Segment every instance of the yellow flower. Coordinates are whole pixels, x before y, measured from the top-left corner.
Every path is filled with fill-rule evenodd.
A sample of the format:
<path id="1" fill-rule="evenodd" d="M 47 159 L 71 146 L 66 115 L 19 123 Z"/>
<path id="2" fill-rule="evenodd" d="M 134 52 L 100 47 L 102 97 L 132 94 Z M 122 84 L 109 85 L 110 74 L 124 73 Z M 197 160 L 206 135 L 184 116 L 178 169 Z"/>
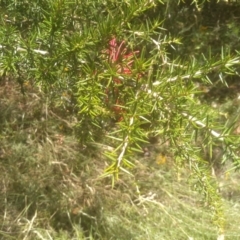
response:
<path id="1" fill-rule="evenodd" d="M 159 165 L 165 164 L 166 162 L 166 155 L 165 155 L 161 153 L 162 154 L 158 154 L 156 157 L 156 163 Z"/>

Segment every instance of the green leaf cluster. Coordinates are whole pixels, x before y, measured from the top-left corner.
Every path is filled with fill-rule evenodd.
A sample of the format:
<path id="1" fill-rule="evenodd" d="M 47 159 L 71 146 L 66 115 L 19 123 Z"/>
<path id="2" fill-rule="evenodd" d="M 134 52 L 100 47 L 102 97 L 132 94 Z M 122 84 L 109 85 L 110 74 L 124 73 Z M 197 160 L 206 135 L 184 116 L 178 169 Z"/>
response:
<path id="1" fill-rule="evenodd" d="M 221 114 L 215 109 L 201 100 L 201 94 L 200 85 L 212 85 L 211 74 L 218 76 L 221 83 L 227 85 L 223 76 L 235 75 L 239 66 L 239 52 L 234 53 L 223 49 L 215 56 L 210 50 L 198 55 L 192 54 L 188 56 L 181 57 L 182 50 L 181 46 L 186 39 L 180 38 L 181 34 L 175 35 L 168 30 L 168 17 L 171 19 L 172 1 L 142 1 L 138 0 L 130 1 L 126 0 L 122 1 L 109 0 L 101 1 L 68 1 L 64 0 L 44 1 L 13 1 L 1 1 L 1 6 L 9 13 L 1 17 L 0 35 L 1 53 L 0 60 L 2 77 L 10 76 L 16 78 L 24 94 L 24 84 L 31 80 L 53 100 L 64 106 L 71 106 L 77 113 L 76 133 L 82 145 L 99 142 L 108 145 L 111 150 L 105 152 L 109 164 L 103 176 L 112 178 L 113 185 L 121 173 L 130 173 L 143 147 L 151 137 L 158 138 L 158 143 L 166 146 L 168 155 L 172 158 L 177 167 L 189 168 L 196 179 L 215 215 L 218 220 L 219 229 L 223 229 L 221 202 L 217 189 L 211 178 L 211 172 L 214 150 L 217 146 L 223 150 L 222 159 L 217 159 L 221 163 L 231 159 L 235 165 L 235 169 L 239 167 L 238 147 L 239 139 L 231 135 L 234 124 L 238 120 L 239 114 L 225 125 L 219 119 Z M 132 55 L 130 73 L 126 74 L 120 71 L 118 63 L 112 63 L 109 56 L 109 43 L 113 38 L 117 39 L 119 46 L 124 40 L 124 49 L 119 51 Z M 128 59 L 121 57 L 121 67 L 129 67 Z M 118 117 L 115 109 L 121 109 Z M 106 99 L 111 97 L 110 104 Z M 118 97 L 122 101 L 117 103 Z"/>

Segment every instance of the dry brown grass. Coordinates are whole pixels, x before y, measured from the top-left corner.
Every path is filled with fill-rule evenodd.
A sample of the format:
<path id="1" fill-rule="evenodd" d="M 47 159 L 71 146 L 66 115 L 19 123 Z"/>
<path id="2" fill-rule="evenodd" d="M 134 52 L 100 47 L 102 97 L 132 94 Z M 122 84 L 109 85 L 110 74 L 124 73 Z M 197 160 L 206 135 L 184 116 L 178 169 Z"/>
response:
<path id="1" fill-rule="evenodd" d="M 190 173 L 182 170 L 176 171 L 170 156 L 166 156 L 166 161 L 160 162 L 157 158 L 160 153 L 157 143 L 148 147 L 151 152 L 151 156 L 136 155 L 132 160 L 136 166 L 132 170 L 133 176 L 123 174 L 112 190 L 111 185 L 111 179 L 100 177 L 107 165 L 103 152 L 106 146 L 99 144 L 89 144 L 89 146 L 81 146 L 74 135 L 74 125 L 77 117 L 70 113 L 66 116 L 64 106 L 55 106 L 39 88 L 29 85 L 25 95 L 21 94 L 19 87 L 12 80 L 1 81 L 0 92 L 1 121 L 0 174 L 0 213 L 2 217 L 0 221 L 0 239 L 115 239 L 134 239 L 138 240 L 145 239 L 207 239 L 216 239 L 217 233 L 215 228 L 211 221 L 211 214 L 205 205 L 200 194 L 189 187 Z M 239 183 L 237 174 L 230 173 L 227 175 L 219 174 L 219 180 L 224 198 L 227 222 L 225 233 L 231 239 L 238 239 L 239 235 L 238 217 L 235 213 L 240 210 L 239 199 Z"/>

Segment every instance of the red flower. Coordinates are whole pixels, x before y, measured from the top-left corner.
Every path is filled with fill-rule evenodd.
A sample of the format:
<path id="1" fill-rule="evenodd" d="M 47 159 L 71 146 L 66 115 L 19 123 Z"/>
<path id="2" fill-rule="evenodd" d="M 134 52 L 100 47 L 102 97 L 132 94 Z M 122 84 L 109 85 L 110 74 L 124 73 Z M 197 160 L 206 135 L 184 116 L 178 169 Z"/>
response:
<path id="1" fill-rule="evenodd" d="M 131 52 L 127 54 L 127 49 L 125 46 L 125 41 L 123 41 L 119 44 L 118 45 L 117 40 L 115 37 L 109 41 L 109 49 L 106 51 L 109 57 L 109 60 L 111 64 L 116 66 L 117 70 L 117 73 L 125 75 L 131 75 L 132 71 L 131 69 L 134 61 L 134 55 L 140 52 L 138 51 Z M 117 120 L 122 119 L 122 114 L 123 116 L 124 111 L 122 107 L 120 107 L 124 105 L 124 101 L 121 98 L 118 85 L 122 85 L 122 80 L 118 78 L 114 78 L 114 83 L 117 83 L 114 87 L 113 91 L 110 92 L 108 88 L 106 91 L 107 97 L 106 102 L 111 104 L 109 100 L 109 99 L 113 99 L 113 101 L 111 101 L 113 105 L 114 106 L 109 106 L 114 113 Z"/>

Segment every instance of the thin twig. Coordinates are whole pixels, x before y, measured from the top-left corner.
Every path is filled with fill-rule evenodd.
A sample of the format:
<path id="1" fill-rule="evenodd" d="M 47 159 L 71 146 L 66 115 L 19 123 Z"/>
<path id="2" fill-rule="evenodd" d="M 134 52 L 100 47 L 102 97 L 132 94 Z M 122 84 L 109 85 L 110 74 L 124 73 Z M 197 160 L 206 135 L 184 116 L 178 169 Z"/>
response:
<path id="1" fill-rule="evenodd" d="M 207 125 L 200 121 L 196 118 L 192 116 L 187 114 L 188 113 L 182 113 L 183 116 L 188 118 L 189 120 L 193 122 L 199 126 L 204 128 L 208 128 L 210 132 L 212 135 L 213 136 L 217 138 L 221 141 L 224 141 L 224 139 L 225 138 L 221 137 L 221 134 L 212 129 L 209 129 L 209 127 L 207 127 Z"/>
<path id="2" fill-rule="evenodd" d="M 117 159 L 117 167 L 119 168 L 121 164 L 123 158 L 128 146 L 129 142 L 129 135 L 127 135 L 124 140 L 124 144 L 123 145 L 122 150 Z M 130 122 L 129 126 L 132 126 L 133 122 L 134 122 L 133 119 L 134 121 L 133 117 L 130 118 Z"/>

